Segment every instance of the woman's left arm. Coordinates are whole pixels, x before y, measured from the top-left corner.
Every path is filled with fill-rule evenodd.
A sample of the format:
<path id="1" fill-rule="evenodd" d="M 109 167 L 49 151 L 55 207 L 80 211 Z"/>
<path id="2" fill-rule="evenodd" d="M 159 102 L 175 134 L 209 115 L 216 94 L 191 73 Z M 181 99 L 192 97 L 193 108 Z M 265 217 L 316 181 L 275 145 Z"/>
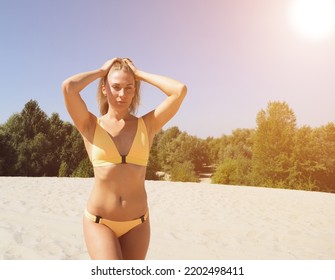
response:
<path id="1" fill-rule="evenodd" d="M 135 67 L 130 60 L 127 60 L 128 65 L 132 68 L 137 79 L 148 83 L 158 88 L 166 94 L 167 98 L 155 109 L 147 114 L 145 117 L 148 122 L 153 133 L 158 132 L 177 112 L 182 102 L 186 95 L 187 91 L 187 87 L 182 83 L 171 78 L 155 74 L 148 73 L 137 69 Z"/>

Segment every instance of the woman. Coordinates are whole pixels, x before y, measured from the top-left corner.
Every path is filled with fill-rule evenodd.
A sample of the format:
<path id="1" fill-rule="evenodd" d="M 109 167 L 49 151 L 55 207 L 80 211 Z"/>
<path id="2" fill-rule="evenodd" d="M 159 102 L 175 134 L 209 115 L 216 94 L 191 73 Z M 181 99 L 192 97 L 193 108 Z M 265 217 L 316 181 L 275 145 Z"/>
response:
<path id="1" fill-rule="evenodd" d="M 75 125 L 83 137 L 86 149 L 94 168 L 95 183 L 88 200 L 83 222 L 84 235 L 89 254 L 92 259 L 145 259 L 149 244 L 150 234 L 149 214 L 144 183 L 149 151 L 155 135 L 177 112 L 187 92 L 186 86 L 178 81 L 158 75 L 147 73 L 136 68 L 130 59 L 115 58 L 108 61 L 99 69 L 75 75 L 65 80 L 62 86 L 66 107 Z M 141 81 L 146 82 L 156 87 L 166 94 L 167 98 L 154 110 L 139 118 L 133 115 L 139 103 L 139 90 Z M 96 79 L 100 79 L 98 91 L 98 99 L 102 117 L 98 118 L 89 112 L 80 94 L 82 90 Z"/>

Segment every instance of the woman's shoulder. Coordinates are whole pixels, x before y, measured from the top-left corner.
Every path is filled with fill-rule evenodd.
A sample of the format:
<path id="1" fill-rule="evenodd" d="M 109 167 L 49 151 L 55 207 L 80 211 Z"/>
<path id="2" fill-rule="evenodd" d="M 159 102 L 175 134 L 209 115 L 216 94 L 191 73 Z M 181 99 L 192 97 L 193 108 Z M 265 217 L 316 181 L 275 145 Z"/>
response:
<path id="1" fill-rule="evenodd" d="M 90 141 L 92 139 L 93 139 L 97 123 L 99 122 L 99 118 L 95 115 L 93 113 L 89 113 L 90 115 L 85 124 L 81 129 L 79 132 L 80 132 L 83 137 L 84 138 Z"/>
<path id="2" fill-rule="evenodd" d="M 145 124 L 148 135 L 152 136 L 152 138 L 155 134 L 153 123 L 154 115 L 154 110 L 153 110 L 140 117 L 139 118 L 143 120 L 144 124 Z"/>

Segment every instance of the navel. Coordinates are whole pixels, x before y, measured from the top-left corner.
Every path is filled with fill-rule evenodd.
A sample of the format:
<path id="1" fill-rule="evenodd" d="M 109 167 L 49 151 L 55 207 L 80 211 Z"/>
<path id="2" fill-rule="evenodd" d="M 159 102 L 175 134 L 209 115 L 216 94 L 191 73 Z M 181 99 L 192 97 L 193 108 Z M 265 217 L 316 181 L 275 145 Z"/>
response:
<path id="1" fill-rule="evenodd" d="M 126 200 L 123 199 L 121 195 L 119 198 L 119 202 L 121 207 L 125 207 L 126 205 Z"/>

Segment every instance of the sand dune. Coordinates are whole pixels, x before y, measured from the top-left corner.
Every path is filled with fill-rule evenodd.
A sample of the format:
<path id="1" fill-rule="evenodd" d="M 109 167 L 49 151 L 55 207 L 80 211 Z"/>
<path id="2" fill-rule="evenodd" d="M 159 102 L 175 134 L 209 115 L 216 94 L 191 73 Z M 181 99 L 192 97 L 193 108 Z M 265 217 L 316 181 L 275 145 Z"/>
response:
<path id="1" fill-rule="evenodd" d="M 238 259 L 242 260 L 255 259 L 298 259 L 302 260 L 315 259 L 335 259 L 335 194 L 287 190 L 188 183 L 177 183 L 161 181 L 147 181 L 146 186 L 149 200 L 152 235 L 147 259 Z M 84 243 L 82 231 L 82 215 L 94 179 L 68 178 L 44 178 L 0 177 L 0 259 L 89 259 Z"/>

